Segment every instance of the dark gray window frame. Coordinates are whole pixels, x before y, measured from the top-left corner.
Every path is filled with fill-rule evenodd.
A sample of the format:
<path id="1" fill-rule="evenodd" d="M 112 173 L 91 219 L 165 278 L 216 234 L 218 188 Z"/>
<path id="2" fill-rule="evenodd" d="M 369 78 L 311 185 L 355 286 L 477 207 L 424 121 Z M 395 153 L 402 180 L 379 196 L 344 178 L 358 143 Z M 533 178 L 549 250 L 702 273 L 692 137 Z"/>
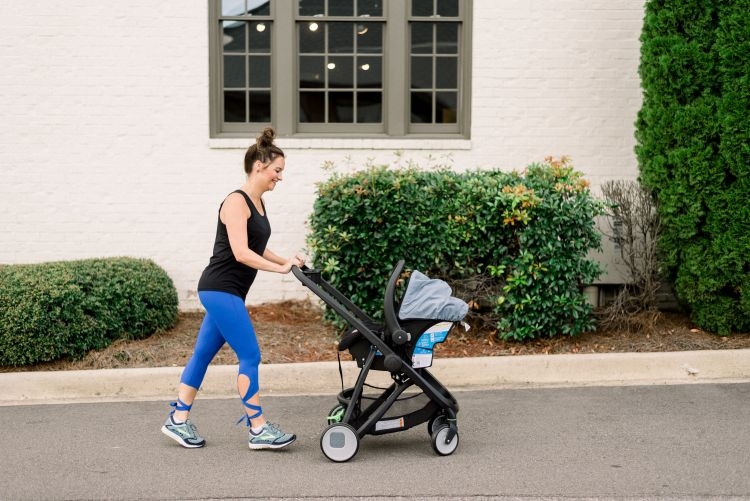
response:
<path id="1" fill-rule="evenodd" d="M 271 122 L 242 124 L 222 123 L 222 31 L 220 27 L 220 0 L 208 0 L 209 40 L 209 122 L 211 138 L 245 138 L 268 125 L 274 126 L 281 137 L 311 138 L 404 138 L 468 139 L 471 119 L 471 86 L 472 20 L 473 0 L 461 0 L 459 17 L 461 21 L 458 84 L 458 115 L 456 124 L 410 124 L 409 86 L 410 58 L 409 22 L 414 20 L 410 14 L 411 0 L 386 1 L 384 14 L 387 20 L 383 64 L 384 79 L 383 130 L 375 133 L 369 125 L 358 130 L 350 124 L 305 124 L 301 127 L 298 121 L 297 67 L 296 32 L 296 0 L 275 0 L 271 2 L 271 15 L 267 18 L 252 16 L 253 20 L 265 19 L 272 23 L 271 54 Z"/>

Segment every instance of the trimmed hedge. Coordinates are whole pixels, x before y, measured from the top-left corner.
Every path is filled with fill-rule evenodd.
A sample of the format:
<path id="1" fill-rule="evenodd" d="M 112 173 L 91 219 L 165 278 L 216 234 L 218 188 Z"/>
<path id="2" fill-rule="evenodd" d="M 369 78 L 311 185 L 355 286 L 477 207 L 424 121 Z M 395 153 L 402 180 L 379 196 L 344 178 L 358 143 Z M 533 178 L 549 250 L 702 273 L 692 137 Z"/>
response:
<path id="1" fill-rule="evenodd" d="M 636 123 L 637 153 L 642 181 L 658 198 L 663 225 L 660 247 L 677 295 L 689 308 L 692 320 L 703 329 L 723 335 L 750 330 L 750 183 L 750 148 L 749 143 L 750 67 L 747 56 L 750 46 L 750 0 L 727 2 L 699 0 L 649 0 L 646 4 L 642 41 L 640 72 L 645 97 Z"/>
<path id="2" fill-rule="evenodd" d="M 5 265 L 0 267 L 0 365 L 19 366 L 58 359 L 63 357 L 80 358 L 90 350 L 104 348 L 119 338 L 137 339 L 147 337 L 153 333 L 173 326 L 177 318 L 178 297 L 172 281 L 163 269 L 150 260 L 129 258 L 109 258 L 22 265 Z"/>
<path id="3" fill-rule="evenodd" d="M 604 204 L 590 196 L 588 185 L 566 160 L 547 159 L 546 163 L 530 165 L 524 173 L 487 170 L 458 173 L 445 169 L 421 170 L 413 165 L 399 169 L 372 165 L 351 174 L 334 173 L 326 182 L 318 184 L 318 195 L 310 221 L 311 231 L 308 240 L 315 267 L 321 269 L 332 284 L 375 318 L 382 318 L 383 292 L 391 269 L 399 259 L 406 259 L 407 267 L 450 282 L 473 277 L 490 285 L 491 297 L 463 297 L 478 304 L 491 302 L 491 307 L 500 319 L 497 325 L 501 337 L 520 340 L 560 334 L 574 335 L 595 327 L 590 307 L 582 293 L 582 287 L 594 281 L 601 272 L 598 264 L 588 259 L 588 250 L 600 246 L 600 235 L 595 228 L 595 218 L 604 213 Z"/>

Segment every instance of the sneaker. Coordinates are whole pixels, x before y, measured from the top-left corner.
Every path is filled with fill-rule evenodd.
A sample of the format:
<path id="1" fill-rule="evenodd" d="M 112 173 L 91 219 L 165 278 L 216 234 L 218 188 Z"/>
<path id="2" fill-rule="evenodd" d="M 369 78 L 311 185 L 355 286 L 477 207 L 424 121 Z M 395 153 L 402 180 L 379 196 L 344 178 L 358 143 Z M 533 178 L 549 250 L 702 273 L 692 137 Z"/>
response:
<path id="1" fill-rule="evenodd" d="M 296 440 L 296 435 L 285 433 L 272 423 L 266 422 L 259 433 L 255 434 L 250 430 L 248 434 L 248 444 L 250 449 L 275 449 L 284 447 L 290 444 Z"/>
<path id="2" fill-rule="evenodd" d="M 184 447 L 189 448 L 199 448 L 204 446 L 206 442 L 198 433 L 197 429 L 193 423 L 188 419 L 183 423 L 175 423 L 170 415 L 161 429 L 162 433 L 174 440 Z"/>

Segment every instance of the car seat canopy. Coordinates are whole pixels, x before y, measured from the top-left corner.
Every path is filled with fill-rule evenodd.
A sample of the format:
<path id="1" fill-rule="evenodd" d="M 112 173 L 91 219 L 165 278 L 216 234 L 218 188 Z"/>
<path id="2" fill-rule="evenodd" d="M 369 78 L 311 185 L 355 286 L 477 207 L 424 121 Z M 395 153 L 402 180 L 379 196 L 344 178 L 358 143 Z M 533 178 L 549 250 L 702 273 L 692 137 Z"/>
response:
<path id="1" fill-rule="evenodd" d="M 407 286 L 406 291 L 402 300 L 398 315 L 400 320 L 417 319 L 430 319 L 457 322 L 463 320 L 468 311 L 468 305 L 462 300 L 452 296 L 452 291 L 450 287 L 445 281 L 438 279 L 432 279 L 417 270 L 413 270 Z"/>

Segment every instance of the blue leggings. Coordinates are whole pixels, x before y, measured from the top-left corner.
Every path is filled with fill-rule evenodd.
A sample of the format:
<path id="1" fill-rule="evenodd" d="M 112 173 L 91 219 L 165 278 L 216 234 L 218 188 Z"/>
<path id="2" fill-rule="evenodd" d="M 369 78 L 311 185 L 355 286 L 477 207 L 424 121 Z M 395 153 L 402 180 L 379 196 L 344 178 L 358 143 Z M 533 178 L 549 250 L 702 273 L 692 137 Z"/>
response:
<path id="1" fill-rule="evenodd" d="M 214 291 L 199 291 L 199 299 L 207 311 L 198 334 L 193 354 L 182 374 L 181 383 L 199 389 L 211 361 L 226 342 L 236 352 L 239 363 L 239 374 L 249 377 L 250 385 L 242 400 L 245 407 L 256 412 L 248 419 L 262 415 L 261 407 L 247 403 L 259 390 L 258 377 L 258 368 L 261 361 L 260 351 L 252 324 L 244 302 L 240 297 L 229 293 Z"/>

